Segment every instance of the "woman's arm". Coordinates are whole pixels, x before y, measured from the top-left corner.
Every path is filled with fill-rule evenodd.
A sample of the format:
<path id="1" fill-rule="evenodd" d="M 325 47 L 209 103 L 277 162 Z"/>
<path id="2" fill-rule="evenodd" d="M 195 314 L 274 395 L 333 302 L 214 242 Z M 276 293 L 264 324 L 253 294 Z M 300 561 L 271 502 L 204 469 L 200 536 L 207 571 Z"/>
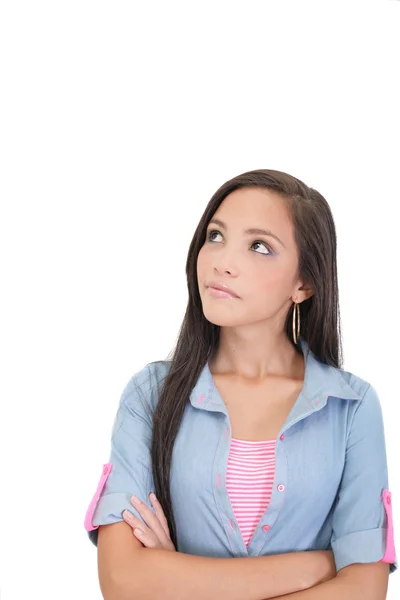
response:
<path id="1" fill-rule="evenodd" d="M 387 595 L 389 576 L 389 564 L 381 562 L 374 563 L 353 564 L 340 570 L 334 580 L 325 582 L 310 589 L 305 590 L 271 599 L 268 600 L 336 600 L 339 598 L 341 600 L 385 600 Z"/>
<path id="2" fill-rule="evenodd" d="M 131 529 L 125 522 L 100 527 L 98 541 L 100 583 L 105 600 L 188 600 L 214 600 L 217 596 L 219 600 L 263 600 L 307 589 L 316 583 L 316 572 L 319 581 L 325 581 L 332 576 L 332 553 L 327 551 L 315 552 L 296 552 L 278 555 L 236 558 L 218 558 L 197 556 L 155 548 L 145 548 L 132 534 Z"/>
<path id="3" fill-rule="evenodd" d="M 247 557 L 234 559 L 201 557 L 179 553 L 170 553 L 163 550 L 142 551 L 138 562 L 138 569 L 128 569 L 120 573 L 123 594 L 117 600 L 130 600 L 134 598 L 159 600 L 216 600 L 264 600 L 308 589 L 310 572 L 313 567 L 313 557 L 307 552 L 257 557 Z"/>

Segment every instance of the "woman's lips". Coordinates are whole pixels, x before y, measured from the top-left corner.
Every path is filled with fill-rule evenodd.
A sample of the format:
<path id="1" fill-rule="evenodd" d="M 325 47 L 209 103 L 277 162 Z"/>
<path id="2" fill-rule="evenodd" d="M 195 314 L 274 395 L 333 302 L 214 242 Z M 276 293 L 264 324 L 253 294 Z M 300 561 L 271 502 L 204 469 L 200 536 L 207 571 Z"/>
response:
<path id="1" fill-rule="evenodd" d="M 237 297 L 229 293 L 230 292 L 223 291 L 219 289 L 211 287 L 207 288 L 209 295 L 219 298 L 232 299 L 238 299 Z"/>

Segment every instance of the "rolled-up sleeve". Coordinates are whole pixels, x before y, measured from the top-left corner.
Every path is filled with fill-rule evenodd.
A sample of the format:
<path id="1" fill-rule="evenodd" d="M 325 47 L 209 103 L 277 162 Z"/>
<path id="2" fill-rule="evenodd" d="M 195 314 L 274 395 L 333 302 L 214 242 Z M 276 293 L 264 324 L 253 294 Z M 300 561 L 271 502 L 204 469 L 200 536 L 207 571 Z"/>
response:
<path id="1" fill-rule="evenodd" d="M 389 489 L 384 427 L 381 405 L 375 388 L 371 384 L 355 409 L 348 434 L 344 469 L 333 512 L 331 546 L 334 555 L 337 571 L 353 563 L 368 563 L 382 561 L 390 564 L 390 574 L 397 570 L 397 564 L 394 540 L 392 505 L 392 496 Z"/>
<path id="2" fill-rule="evenodd" d="M 152 481 L 151 464 L 151 449 L 152 417 L 144 401 L 143 396 L 137 381 L 137 375 L 134 375 L 123 390 L 111 434 L 111 449 L 108 462 L 102 465 L 101 474 L 96 490 L 87 510 L 84 522 L 84 526 L 93 544 L 97 546 L 98 526 L 123 521 L 122 512 L 127 509 L 143 521 L 139 513 L 130 502 L 131 495 L 136 495 L 151 508 L 148 496 L 151 491 L 150 486 Z"/>

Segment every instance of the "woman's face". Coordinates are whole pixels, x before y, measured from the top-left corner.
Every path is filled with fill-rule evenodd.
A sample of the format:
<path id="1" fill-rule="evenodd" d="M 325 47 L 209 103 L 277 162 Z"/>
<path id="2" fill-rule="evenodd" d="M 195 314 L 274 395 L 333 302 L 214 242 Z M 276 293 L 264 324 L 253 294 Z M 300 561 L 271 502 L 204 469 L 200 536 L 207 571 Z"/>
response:
<path id="1" fill-rule="evenodd" d="M 294 230 L 290 215 L 283 199 L 272 191 L 264 188 L 243 188 L 234 191 L 226 197 L 216 211 L 207 228 L 206 240 L 198 255 L 197 265 L 198 285 L 205 317 L 211 322 L 220 326 L 236 326 L 256 323 L 271 318 L 277 324 L 277 334 L 281 331 L 288 310 L 294 299 L 300 302 L 307 296 L 299 289 L 302 283 L 298 278 L 298 251 L 294 238 Z M 210 281 L 216 281 L 226 285 L 240 297 L 233 299 L 225 299 L 212 296 L 207 286 Z M 271 235 L 259 233 L 245 233 L 250 228 L 269 230 Z M 223 222 L 224 226 L 220 223 L 214 223 L 215 219 Z"/>

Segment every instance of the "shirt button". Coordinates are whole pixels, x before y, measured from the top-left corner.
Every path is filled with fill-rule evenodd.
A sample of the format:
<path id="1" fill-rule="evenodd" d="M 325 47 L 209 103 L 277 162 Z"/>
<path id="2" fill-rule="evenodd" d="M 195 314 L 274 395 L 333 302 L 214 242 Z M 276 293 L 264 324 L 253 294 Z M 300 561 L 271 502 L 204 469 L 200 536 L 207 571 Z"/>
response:
<path id="1" fill-rule="evenodd" d="M 280 439 L 281 440 L 285 439 L 284 438 L 284 434 L 281 434 Z"/>
<path id="2" fill-rule="evenodd" d="M 269 525 L 265 525 L 261 528 L 265 531 L 269 531 L 270 530 L 270 526 Z"/>
<path id="3" fill-rule="evenodd" d="M 285 487 L 283 484 L 279 484 L 277 488 L 280 492 L 284 491 Z"/>

